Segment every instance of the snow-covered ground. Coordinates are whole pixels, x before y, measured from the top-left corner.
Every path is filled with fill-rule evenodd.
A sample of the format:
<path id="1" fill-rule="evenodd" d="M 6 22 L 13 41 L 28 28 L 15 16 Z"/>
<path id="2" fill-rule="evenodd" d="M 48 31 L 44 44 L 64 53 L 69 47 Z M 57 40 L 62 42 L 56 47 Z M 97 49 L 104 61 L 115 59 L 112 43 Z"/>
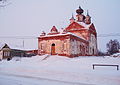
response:
<path id="1" fill-rule="evenodd" d="M 48 58 L 44 59 L 47 55 L 42 55 L 44 56 L 34 56 L 30 58 L 22 58 L 18 60 L 20 61 L 16 61 L 17 59 L 15 58 L 10 61 L 5 61 L 7 60 L 0 61 L 0 85 L 120 85 L 120 70 L 117 70 L 116 67 L 107 66 L 103 67 L 95 67 L 94 71 L 92 68 L 92 64 L 116 64 L 120 66 L 120 57 L 116 58 L 110 57 L 93 57 L 95 56 L 89 57 L 83 57 L 69 58 L 62 56 L 49 56 Z"/>

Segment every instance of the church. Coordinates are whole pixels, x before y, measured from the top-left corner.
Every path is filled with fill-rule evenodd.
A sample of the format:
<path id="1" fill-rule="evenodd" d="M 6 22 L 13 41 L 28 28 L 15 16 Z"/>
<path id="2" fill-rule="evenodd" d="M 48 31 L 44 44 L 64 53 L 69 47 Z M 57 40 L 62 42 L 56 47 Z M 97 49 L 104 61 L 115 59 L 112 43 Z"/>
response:
<path id="1" fill-rule="evenodd" d="M 93 56 L 98 54 L 97 41 L 97 34 L 96 29 L 94 25 L 91 21 L 91 18 L 88 12 L 88 10 L 86 15 L 83 14 L 84 10 L 79 6 L 79 7 L 76 11 L 76 18 L 74 18 L 73 14 L 72 17 L 70 19 L 70 24 L 65 28 L 61 28 L 61 31 L 58 31 L 58 30 L 54 25 L 51 29 L 49 33 L 45 33 L 44 30 L 38 38 L 38 54 L 41 55 L 45 54 L 56 55 L 66 56 L 71 58 L 79 56 Z"/>

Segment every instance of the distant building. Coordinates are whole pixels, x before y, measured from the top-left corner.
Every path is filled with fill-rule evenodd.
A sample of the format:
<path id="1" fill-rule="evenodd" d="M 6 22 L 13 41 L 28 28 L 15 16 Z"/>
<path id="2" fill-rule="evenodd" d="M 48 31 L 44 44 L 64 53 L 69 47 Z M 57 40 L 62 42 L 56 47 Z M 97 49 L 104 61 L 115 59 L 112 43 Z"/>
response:
<path id="1" fill-rule="evenodd" d="M 11 51 L 10 47 L 6 44 L 4 43 L 0 43 L 0 60 L 4 59 L 11 58 Z"/>
<path id="2" fill-rule="evenodd" d="M 79 9 L 76 10 L 77 15 L 76 16 L 76 20 L 72 14 L 72 17 L 70 19 L 70 24 L 65 28 L 63 29 L 62 27 L 61 31 L 58 31 L 56 27 L 54 25 L 50 31 L 50 33 L 46 34 L 47 33 L 43 32 L 42 33 L 38 39 L 38 53 L 39 55 L 46 54 L 57 55 L 61 55 L 71 57 L 82 56 L 86 56 L 97 55 L 98 51 L 97 46 L 97 33 L 94 25 L 91 21 L 91 18 L 87 10 L 87 14 L 86 17 L 83 13 L 84 11 L 80 6 Z"/>
<path id="3" fill-rule="evenodd" d="M 25 50 L 15 49 L 11 49 L 11 56 L 14 57 L 25 57 L 26 55 L 26 51 Z"/>
<path id="4" fill-rule="evenodd" d="M 38 50 L 26 50 L 26 57 L 36 56 L 38 54 Z"/>
<path id="5" fill-rule="evenodd" d="M 7 58 L 11 59 L 13 57 L 25 57 L 26 55 L 26 51 L 18 48 L 14 48 L 14 47 L 7 45 L 9 44 L 4 43 L 0 43 L 0 60 L 5 59 L 9 59 Z"/>

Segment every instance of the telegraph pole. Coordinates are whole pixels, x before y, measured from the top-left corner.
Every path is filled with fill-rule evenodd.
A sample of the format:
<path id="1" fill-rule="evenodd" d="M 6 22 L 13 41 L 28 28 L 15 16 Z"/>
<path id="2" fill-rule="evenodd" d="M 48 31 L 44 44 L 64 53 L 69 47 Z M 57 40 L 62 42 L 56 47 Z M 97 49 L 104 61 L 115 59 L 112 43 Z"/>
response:
<path id="1" fill-rule="evenodd" d="M 23 40 L 23 49 L 24 47 L 24 38 Z"/>

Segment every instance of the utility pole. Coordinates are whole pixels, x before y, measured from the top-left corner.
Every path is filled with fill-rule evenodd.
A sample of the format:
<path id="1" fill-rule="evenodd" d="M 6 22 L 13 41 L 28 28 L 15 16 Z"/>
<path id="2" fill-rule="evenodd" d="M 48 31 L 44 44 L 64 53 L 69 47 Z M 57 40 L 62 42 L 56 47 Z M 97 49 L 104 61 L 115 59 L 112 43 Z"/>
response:
<path id="1" fill-rule="evenodd" d="M 23 49 L 24 47 L 24 38 L 23 40 Z"/>

